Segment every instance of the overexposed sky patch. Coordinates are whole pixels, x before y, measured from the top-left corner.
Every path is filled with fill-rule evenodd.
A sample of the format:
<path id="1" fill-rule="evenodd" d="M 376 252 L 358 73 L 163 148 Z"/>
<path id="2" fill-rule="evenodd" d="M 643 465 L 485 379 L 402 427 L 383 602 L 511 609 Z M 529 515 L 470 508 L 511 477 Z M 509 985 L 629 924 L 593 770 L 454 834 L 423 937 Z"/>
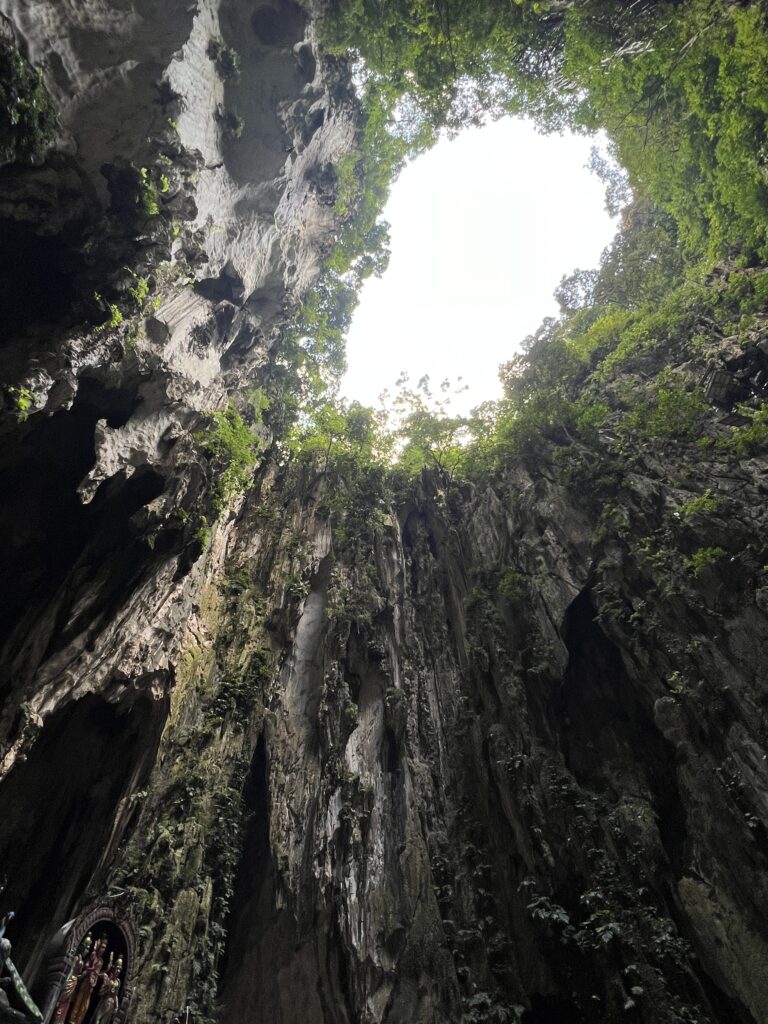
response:
<path id="1" fill-rule="evenodd" d="M 593 268 L 616 230 L 604 208 L 604 186 L 586 167 L 593 140 L 575 136 L 540 136 L 529 122 L 508 118 L 445 140 L 407 166 L 393 187 L 384 215 L 391 225 L 391 263 L 382 278 L 366 281 L 348 338 L 347 353 L 349 368 L 341 389 L 349 399 L 375 406 L 382 389 L 392 389 L 400 371 L 406 371 L 414 384 L 423 374 L 429 374 L 435 389 L 442 379 L 462 377 L 469 390 L 453 403 L 456 411 L 465 412 L 486 399 L 501 397 L 496 367 L 515 354 L 525 336 L 533 332 L 545 316 L 558 314 L 552 294 L 562 276 L 577 267 Z"/>

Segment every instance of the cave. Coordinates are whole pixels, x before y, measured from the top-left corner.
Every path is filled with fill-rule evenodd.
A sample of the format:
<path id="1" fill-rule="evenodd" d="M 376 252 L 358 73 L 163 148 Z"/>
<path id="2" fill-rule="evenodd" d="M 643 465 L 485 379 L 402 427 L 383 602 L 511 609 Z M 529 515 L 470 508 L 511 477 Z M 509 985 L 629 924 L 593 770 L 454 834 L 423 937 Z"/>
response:
<path id="1" fill-rule="evenodd" d="M 75 279 L 83 266 L 82 260 L 61 236 L 38 235 L 28 224 L 10 219 L 0 219 L 0 235 L 3 243 L 0 247 L 0 345 L 11 343 L 16 335 L 34 324 L 43 325 L 60 324 L 73 304 Z"/>
<path id="2" fill-rule="evenodd" d="M 266 46 L 275 47 L 291 45 L 299 38 L 305 24 L 306 16 L 301 7 L 289 0 L 282 0 L 278 8 L 263 4 L 257 7 L 251 18 L 251 24 L 255 36 L 262 45 Z"/>
<path id="3" fill-rule="evenodd" d="M 130 794 L 141 786 L 152 763 L 167 712 L 166 703 L 141 697 L 125 708 L 89 694 L 54 713 L 25 761 L 16 765 L 0 790 L 0 862 L 7 884 L 3 904 L 16 912 L 7 934 L 13 946 L 13 956 L 29 983 L 34 979 L 50 939 L 78 907 L 106 854 L 121 837 L 114 831 L 117 821 L 124 827 Z"/>
<path id="4" fill-rule="evenodd" d="M 47 1024 L 88 931 L 134 970 L 112 1024 L 676 1024 L 768 1021 L 767 737 L 768 563 L 768 182 L 765 175 L 767 11 L 757 0 L 618 3 L 229 0 L 159 4 L 150 0 L 8 1 L 0 15 L 0 87 L 10 118 L 42 112 L 46 93 L 59 119 L 30 165 L 0 166 L 0 306 L 4 388 L 0 400 L 0 882 L 0 923 Z M 251 432 L 205 428 L 237 411 Z M 92 1002 L 75 1023 L 98 1024 Z M 28 63 L 26 93 L 12 88 Z"/>
<path id="5" fill-rule="evenodd" d="M 94 431 L 97 421 L 103 418 L 112 429 L 123 425 L 140 403 L 134 388 L 109 388 L 96 379 L 82 377 L 71 409 L 59 411 L 39 422 L 20 427 L 20 444 L 7 446 L 0 458 L 0 492 L 7 496 L 0 510 L 0 530 L 6 539 L 0 550 L 0 572 L 15 580 L 13 587 L 6 588 L 0 600 L 0 636 L 7 632 L 33 595 L 54 591 L 88 543 L 98 536 L 103 549 L 108 534 L 121 533 L 121 543 L 125 543 L 127 518 L 162 491 L 162 479 L 149 468 L 137 472 L 126 482 L 104 483 L 91 503 L 84 506 L 76 489 L 95 462 Z"/>
<path id="6" fill-rule="evenodd" d="M 397 774 L 400 769 L 400 750 L 396 735 L 392 729 L 388 727 L 385 731 L 383 744 L 384 752 L 383 761 L 386 772 L 392 774 Z"/>

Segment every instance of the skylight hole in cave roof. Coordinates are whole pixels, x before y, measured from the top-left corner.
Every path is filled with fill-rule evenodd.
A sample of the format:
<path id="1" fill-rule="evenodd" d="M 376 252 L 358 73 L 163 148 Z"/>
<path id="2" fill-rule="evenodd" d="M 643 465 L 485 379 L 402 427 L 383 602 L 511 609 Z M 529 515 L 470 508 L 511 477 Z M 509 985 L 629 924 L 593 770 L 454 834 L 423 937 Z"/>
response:
<path id="1" fill-rule="evenodd" d="M 346 347 L 349 369 L 341 386 L 346 398 L 375 406 L 383 389 L 393 390 L 398 375 L 405 370 L 413 383 L 426 373 L 434 383 L 461 377 L 468 388 L 453 404 L 456 412 L 466 412 L 486 400 L 501 397 L 497 366 L 515 355 L 526 336 L 534 332 L 545 317 L 559 315 L 553 292 L 564 275 L 598 266 L 600 256 L 615 234 L 617 223 L 605 210 L 605 185 L 587 167 L 593 145 L 605 146 L 605 140 L 593 137 L 538 134 L 531 121 L 507 118 L 444 140 L 408 165 L 395 183 L 383 217 L 391 223 L 391 261 L 382 278 L 365 281 Z"/>

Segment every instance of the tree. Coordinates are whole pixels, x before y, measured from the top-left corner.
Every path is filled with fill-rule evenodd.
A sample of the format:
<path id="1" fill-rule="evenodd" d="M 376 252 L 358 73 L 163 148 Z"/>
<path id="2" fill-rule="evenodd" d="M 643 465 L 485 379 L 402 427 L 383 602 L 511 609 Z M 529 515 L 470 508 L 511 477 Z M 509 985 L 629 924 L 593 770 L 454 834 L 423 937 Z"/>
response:
<path id="1" fill-rule="evenodd" d="M 462 464 L 466 445 L 470 435 L 469 422 L 466 417 L 450 414 L 451 397 L 466 389 L 460 385 L 455 390 L 447 379 L 440 383 L 440 396 L 433 395 L 428 374 L 423 376 L 413 389 L 410 385 L 408 374 L 402 373 L 397 382 L 398 390 L 392 403 L 394 416 L 393 445 L 397 453 L 397 465 L 409 475 L 416 475 L 424 468 L 435 469 L 445 482 L 450 482 Z M 384 393 L 383 399 L 390 397 Z"/>
<path id="2" fill-rule="evenodd" d="M 593 305 L 595 289 L 598 278 L 598 270 L 588 270 L 576 269 L 569 275 L 564 275 L 554 292 L 554 296 L 559 306 L 562 315 L 571 314 L 578 310 Z"/>
<path id="3" fill-rule="evenodd" d="M 657 302 L 682 279 L 684 271 L 684 259 L 674 219 L 641 195 L 637 195 L 623 213 L 620 228 L 611 244 L 603 253 L 599 272 L 594 283 L 592 298 L 595 305 L 614 305 L 626 309 L 638 308 L 646 303 Z"/>
<path id="4" fill-rule="evenodd" d="M 362 0 L 335 0 L 324 29 L 331 48 L 354 51 L 363 59 L 368 87 L 377 92 L 386 131 L 413 150 L 430 142 L 442 127 L 452 131 L 509 113 L 532 116 L 545 131 L 606 132 L 625 177 L 602 158 L 593 158 L 593 166 L 606 179 L 608 207 L 616 212 L 628 200 L 628 189 L 640 193 L 674 219 L 683 251 L 690 262 L 705 256 L 712 260 L 735 249 L 756 256 L 768 253 L 768 154 L 765 144 L 768 103 L 764 69 L 768 61 L 768 28 L 764 4 L 734 5 L 721 0 L 691 0 L 679 4 L 649 0 L 628 4 L 612 0 L 514 2 L 503 0 L 399 0 L 377 5 Z"/>
<path id="5" fill-rule="evenodd" d="M 589 168 L 604 184 L 606 188 L 605 207 L 610 216 L 614 217 L 619 215 L 632 201 L 632 191 L 626 169 L 621 166 L 613 148 L 606 157 L 597 146 L 593 146 L 590 153 Z"/>

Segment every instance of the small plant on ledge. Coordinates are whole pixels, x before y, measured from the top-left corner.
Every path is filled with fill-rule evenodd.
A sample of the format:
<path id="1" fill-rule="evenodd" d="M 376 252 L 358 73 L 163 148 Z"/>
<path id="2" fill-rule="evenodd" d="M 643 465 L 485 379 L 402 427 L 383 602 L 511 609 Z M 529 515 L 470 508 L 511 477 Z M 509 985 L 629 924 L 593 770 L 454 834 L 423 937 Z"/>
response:
<path id="1" fill-rule="evenodd" d="M 238 52 L 225 45 L 221 39 L 214 38 L 210 40 L 207 50 L 207 55 L 214 63 L 218 74 L 223 82 L 237 77 L 240 71 L 240 60 Z"/>

